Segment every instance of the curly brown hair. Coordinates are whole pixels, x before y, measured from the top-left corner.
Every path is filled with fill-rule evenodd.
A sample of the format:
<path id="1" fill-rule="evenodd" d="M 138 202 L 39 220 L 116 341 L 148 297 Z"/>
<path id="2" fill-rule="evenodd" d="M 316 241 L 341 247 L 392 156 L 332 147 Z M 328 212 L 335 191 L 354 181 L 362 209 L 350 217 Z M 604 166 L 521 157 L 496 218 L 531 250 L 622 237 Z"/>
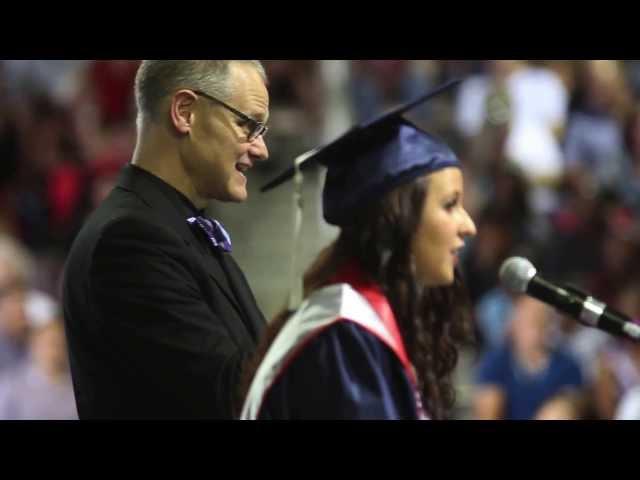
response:
<path id="1" fill-rule="evenodd" d="M 465 343 L 472 343 L 474 339 L 469 300 L 460 272 L 456 271 L 453 286 L 428 288 L 421 285 L 417 278 L 411 247 L 411 242 L 417 231 L 428 190 L 428 176 L 423 176 L 392 191 L 353 218 L 352 223 L 343 227 L 337 240 L 323 250 L 305 275 L 305 298 L 314 291 L 328 284 L 330 280 L 345 263 L 355 261 L 368 278 L 380 285 L 392 308 L 409 357 L 417 373 L 419 388 L 426 408 L 433 419 L 444 419 L 455 400 L 455 392 L 450 378 L 458 359 L 458 348 Z M 284 309 L 270 323 L 254 355 L 245 366 L 240 385 L 240 400 L 245 398 L 256 370 L 271 344 L 292 313 Z"/>

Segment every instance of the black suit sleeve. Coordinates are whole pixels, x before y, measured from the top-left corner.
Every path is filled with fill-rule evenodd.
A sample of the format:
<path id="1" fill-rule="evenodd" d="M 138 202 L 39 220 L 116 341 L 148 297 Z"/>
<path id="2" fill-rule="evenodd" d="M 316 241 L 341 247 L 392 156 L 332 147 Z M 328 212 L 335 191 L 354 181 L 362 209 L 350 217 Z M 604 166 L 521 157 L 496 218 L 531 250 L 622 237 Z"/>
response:
<path id="1" fill-rule="evenodd" d="M 127 411 L 115 412 L 116 416 L 198 418 L 231 418 L 232 404 L 243 353 L 229 333 L 223 321 L 203 299 L 195 270 L 186 257 L 184 241 L 170 231 L 136 218 L 128 218 L 113 223 L 106 228 L 96 246 L 90 271 L 90 295 L 102 314 L 98 320 L 100 338 L 121 375 L 124 391 L 119 393 L 129 406 Z"/>

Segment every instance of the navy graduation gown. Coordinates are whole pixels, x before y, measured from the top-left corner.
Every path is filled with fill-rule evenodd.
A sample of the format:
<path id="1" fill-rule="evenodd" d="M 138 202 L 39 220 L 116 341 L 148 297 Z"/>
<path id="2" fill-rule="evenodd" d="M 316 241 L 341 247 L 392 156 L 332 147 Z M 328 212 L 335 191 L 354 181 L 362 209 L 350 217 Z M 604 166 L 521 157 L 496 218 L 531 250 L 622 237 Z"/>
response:
<path id="1" fill-rule="evenodd" d="M 283 327 L 270 346 L 255 374 L 248 392 L 241 415 L 243 419 L 426 419 L 417 387 L 415 372 L 408 357 L 392 310 L 386 298 L 378 286 L 366 280 L 357 268 L 348 265 L 335 278 L 335 282 L 312 293 Z"/>
<path id="2" fill-rule="evenodd" d="M 266 395 L 258 419 L 418 419 L 413 389 L 401 363 L 390 349 L 371 333 L 355 323 L 343 321 L 329 327 L 308 343 L 278 378 Z"/>

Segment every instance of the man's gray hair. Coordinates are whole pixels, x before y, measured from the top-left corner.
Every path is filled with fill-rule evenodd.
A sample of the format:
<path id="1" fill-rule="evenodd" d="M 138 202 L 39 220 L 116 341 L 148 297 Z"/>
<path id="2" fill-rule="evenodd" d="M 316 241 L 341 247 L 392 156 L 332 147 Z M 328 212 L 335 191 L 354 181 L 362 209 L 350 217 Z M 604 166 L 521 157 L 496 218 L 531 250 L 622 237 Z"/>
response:
<path id="1" fill-rule="evenodd" d="M 229 74 L 229 66 L 231 62 L 247 63 L 253 65 L 266 83 L 266 75 L 262 64 L 256 60 L 143 60 L 137 72 L 135 82 L 135 95 L 138 112 L 138 123 L 143 118 L 156 119 L 159 112 L 158 108 L 162 100 L 181 88 L 185 88 L 203 91 L 218 98 L 223 101 L 228 101 L 233 93 L 233 86 L 228 82 Z"/>

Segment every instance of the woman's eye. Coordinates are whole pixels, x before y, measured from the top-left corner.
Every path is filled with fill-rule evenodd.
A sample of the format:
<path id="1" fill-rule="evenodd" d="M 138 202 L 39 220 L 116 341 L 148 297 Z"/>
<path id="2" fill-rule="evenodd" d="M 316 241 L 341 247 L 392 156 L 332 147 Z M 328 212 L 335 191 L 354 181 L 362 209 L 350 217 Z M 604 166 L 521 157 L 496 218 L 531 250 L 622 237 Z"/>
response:
<path id="1" fill-rule="evenodd" d="M 453 209 L 459 204 L 460 200 L 460 195 L 456 194 L 451 198 L 444 204 L 444 208 L 448 211 L 452 210 Z"/>
<path id="2" fill-rule="evenodd" d="M 445 209 L 447 210 L 451 210 L 457 205 L 458 201 L 459 200 L 455 199 L 451 201 L 446 203 L 445 205 Z"/>

